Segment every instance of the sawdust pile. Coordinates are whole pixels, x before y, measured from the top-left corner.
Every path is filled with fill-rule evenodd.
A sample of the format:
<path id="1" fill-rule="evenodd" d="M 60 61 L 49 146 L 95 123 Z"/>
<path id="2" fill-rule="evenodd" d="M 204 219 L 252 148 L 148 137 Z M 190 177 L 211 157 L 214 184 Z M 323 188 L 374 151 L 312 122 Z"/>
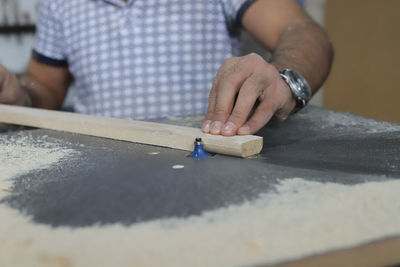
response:
<path id="1" fill-rule="evenodd" d="M 5 190 L 9 190 L 10 183 L 10 179 L 18 175 L 22 175 L 30 171 L 49 167 L 63 160 L 65 160 L 77 152 L 71 149 L 65 147 L 54 139 L 47 136 L 37 137 L 33 137 L 28 133 L 19 134 L 10 136 L 4 135 L 0 135 L 0 191 Z"/>
<path id="2" fill-rule="evenodd" d="M 383 182 L 373 182 L 357 185 L 346 185 L 308 181 L 300 178 L 282 180 L 273 192 L 261 195 L 254 201 L 206 212 L 199 216 L 195 216 L 185 219 L 165 219 L 135 224 L 129 227 L 116 224 L 73 229 L 65 227 L 54 228 L 32 223 L 27 217 L 4 205 L 0 205 L 0 266 L 175 266 L 246 266 L 261 263 L 272 263 L 304 256 L 337 248 L 355 245 L 392 235 L 400 235 L 400 179 Z M 7 163 L 2 165 L 0 181 L 36 168 L 44 168 L 61 160 L 71 153 L 55 145 L 26 145 L 33 140 L 27 139 L 21 142 L 5 145 L 9 140 L 0 140 L 0 158 Z M 11 165 L 18 166 L 19 172 L 12 170 Z M 12 163 L 6 158 L 13 157 Z"/>

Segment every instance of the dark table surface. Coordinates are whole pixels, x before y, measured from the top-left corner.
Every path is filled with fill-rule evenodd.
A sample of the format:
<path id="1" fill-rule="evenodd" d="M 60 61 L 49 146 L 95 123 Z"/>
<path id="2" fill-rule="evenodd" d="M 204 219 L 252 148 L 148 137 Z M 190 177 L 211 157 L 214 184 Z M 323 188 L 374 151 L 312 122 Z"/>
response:
<path id="1" fill-rule="evenodd" d="M 16 209 L 24 210 L 35 222 L 56 226 L 82 227 L 97 224 L 121 223 L 125 225 L 167 217 L 184 217 L 200 214 L 205 211 L 240 203 L 256 198 L 259 194 L 273 190 L 279 180 L 296 177 L 317 181 L 354 184 L 400 178 L 400 125 L 365 118 L 348 114 L 310 106 L 283 122 L 272 122 L 257 134 L 264 136 L 264 147 L 260 155 L 252 158 L 244 159 L 220 155 L 205 159 L 197 159 L 187 158 L 184 151 L 41 129 L 23 129 L 11 126 L 0 126 L 0 134 L 8 138 L 22 133 L 35 137 L 46 135 L 58 140 L 66 146 L 78 151 L 80 156 L 72 158 L 56 168 L 34 170 L 29 173 L 13 178 L 13 193 L 0 201 Z M 201 125 L 201 117 L 165 118 L 160 122 L 194 126 Z M 173 169 L 173 165 L 183 165 L 184 169 Z M 160 154 L 151 155 L 152 151 Z M 30 177 L 35 176 L 34 182 Z"/>

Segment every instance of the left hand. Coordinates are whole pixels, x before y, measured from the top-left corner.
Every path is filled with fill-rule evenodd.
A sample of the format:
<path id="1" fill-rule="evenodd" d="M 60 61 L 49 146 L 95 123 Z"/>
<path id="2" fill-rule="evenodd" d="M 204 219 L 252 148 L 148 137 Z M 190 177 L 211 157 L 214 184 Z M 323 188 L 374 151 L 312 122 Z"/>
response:
<path id="1" fill-rule="evenodd" d="M 295 106 L 295 101 L 288 86 L 281 77 L 277 69 L 274 65 L 267 63 L 263 58 L 253 53 L 242 57 L 231 58 L 226 61 L 219 70 L 212 87 L 209 98 L 208 109 L 202 128 L 203 132 L 217 135 L 221 134 L 225 136 L 254 134 L 265 125 L 274 116 L 283 120 L 287 118 Z"/>

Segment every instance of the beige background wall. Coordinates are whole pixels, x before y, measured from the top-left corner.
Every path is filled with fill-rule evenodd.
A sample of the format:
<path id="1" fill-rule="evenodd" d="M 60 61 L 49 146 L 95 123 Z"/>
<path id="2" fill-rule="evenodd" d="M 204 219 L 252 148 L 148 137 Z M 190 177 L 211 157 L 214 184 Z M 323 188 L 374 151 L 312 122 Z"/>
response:
<path id="1" fill-rule="evenodd" d="M 327 0 L 326 7 L 326 26 L 335 48 L 335 61 L 331 75 L 325 86 L 324 103 L 326 107 L 384 120 L 400 123 L 400 0 Z"/>

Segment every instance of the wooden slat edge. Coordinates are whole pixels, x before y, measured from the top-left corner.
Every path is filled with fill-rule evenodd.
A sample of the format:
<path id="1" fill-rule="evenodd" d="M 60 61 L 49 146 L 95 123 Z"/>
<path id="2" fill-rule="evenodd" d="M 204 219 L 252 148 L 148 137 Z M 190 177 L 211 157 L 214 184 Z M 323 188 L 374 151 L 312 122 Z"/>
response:
<path id="1" fill-rule="evenodd" d="M 334 267 L 338 266 L 345 267 L 365 267 L 372 266 L 370 267 L 387 266 L 398 266 L 400 263 L 400 236 L 393 236 L 378 240 L 372 241 L 368 243 L 360 245 L 328 252 L 318 255 L 309 256 L 309 257 L 275 265 L 261 265 L 259 266 L 290 267 L 318 267 L 322 266 L 327 267 Z"/>
<path id="2" fill-rule="evenodd" d="M 159 123 L 102 117 L 66 112 L 15 106 L 0 104 L 0 122 L 55 130 L 75 133 L 121 140 L 166 147 L 189 151 L 193 150 L 193 144 L 196 137 L 202 138 L 204 143 L 205 149 L 210 152 L 241 157 L 246 157 L 257 154 L 261 151 L 263 144 L 263 138 L 254 135 L 225 137 L 217 135 L 206 134 L 197 128 L 178 126 Z"/>

